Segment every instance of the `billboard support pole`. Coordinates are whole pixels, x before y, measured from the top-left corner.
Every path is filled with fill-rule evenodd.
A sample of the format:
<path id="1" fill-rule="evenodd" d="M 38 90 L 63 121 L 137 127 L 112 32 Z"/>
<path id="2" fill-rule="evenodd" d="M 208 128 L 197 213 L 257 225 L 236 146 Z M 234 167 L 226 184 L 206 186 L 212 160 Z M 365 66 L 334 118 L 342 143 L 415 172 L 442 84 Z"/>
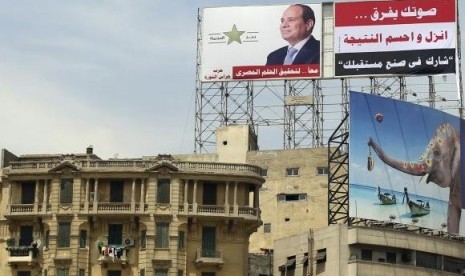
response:
<path id="1" fill-rule="evenodd" d="M 435 85 L 433 76 L 428 76 L 429 86 L 429 105 L 431 108 L 435 108 L 435 100 L 436 98 Z"/>

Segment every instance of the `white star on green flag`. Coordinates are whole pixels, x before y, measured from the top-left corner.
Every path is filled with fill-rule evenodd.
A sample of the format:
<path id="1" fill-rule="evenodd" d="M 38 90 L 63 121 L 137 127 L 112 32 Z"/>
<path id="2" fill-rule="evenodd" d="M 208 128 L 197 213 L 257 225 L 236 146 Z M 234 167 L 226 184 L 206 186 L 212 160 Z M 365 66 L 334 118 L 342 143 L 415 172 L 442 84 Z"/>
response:
<path id="1" fill-rule="evenodd" d="M 229 38 L 228 41 L 228 45 L 235 41 L 241 44 L 242 43 L 240 37 L 245 31 L 238 31 L 236 25 L 234 24 L 231 31 L 227 32 L 222 32 Z"/>

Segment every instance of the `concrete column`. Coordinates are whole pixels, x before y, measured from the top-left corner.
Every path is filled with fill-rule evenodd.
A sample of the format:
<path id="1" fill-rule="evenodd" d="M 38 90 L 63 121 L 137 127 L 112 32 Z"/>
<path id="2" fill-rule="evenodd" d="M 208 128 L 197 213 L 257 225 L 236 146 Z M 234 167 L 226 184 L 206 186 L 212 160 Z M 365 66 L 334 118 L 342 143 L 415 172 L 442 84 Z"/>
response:
<path id="1" fill-rule="evenodd" d="M 35 185 L 34 202 L 34 213 L 37 213 L 38 211 L 38 194 L 40 181 L 38 180 L 36 180 Z"/>
<path id="2" fill-rule="evenodd" d="M 94 181 L 94 190 L 93 207 L 93 211 L 96 212 L 97 212 L 98 208 L 97 209 L 98 201 L 98 180 L 97 177 Z"/>
<path id="3" fill-rule="evenodd" d="M 50 180 L 44 180 L 44 189 L 43 202 L 42 206 L 43 204 L 42 212 L 45 213 L 47 212 L 48 198 L 48 181 Z"/>
<path id="4" fill-rule="evenodd" d="M 84 206 L 84 210 L 87 212 L 88 212 L 89 202 L 89 190 L 90 180 L 88 177 L 86 180 L 85 193 Z"/>
<path id="5" fill-rule="evenodd" d="M 141 179 L 141 187 L 140 204 L 140 210 L 144 211 L 145 209 L 145 185 L 146 179 Z"/>
<path id="6" fill-rule="evenodd" d="M 259 191 L 256 185 L 254 188 L 253 194 L 254 192 L 254 199 L 253 206 L 254 208 L 258 208 L 259 206 Z"/>
<path id="7" fill-rule="evenodd" d="M 184 180 L 184 203 L 183 201 L 184 205 L 184 212 L 188 212 L 189 211 L 188 208 L 188 194 L 189 180 Z"/>
<path id="8" fill-rule="evenodd" d="M 198 180 L 194 180 L 193 198 L 193 212 L 196 213 L 197 213 L 197 188 Z"/>
<path id="9" fill-rule="evenodd" d="M 237 195 L 238 183 L 236 182 L 234 182 L 234 204 L 233 202 L 234 210 L 234 215 L 237 216 L 238 216 L 238 210 Z"/>
<path id="10" fill-rule="evenodd" d="M 226 182 L 225 185 L 225 214 L 228 215 L 229 215 L 229 182 Z"/>
<path id="11" fill-rule="evenodd" d="M 133 179 L 131 190 L 131 211 L 133 214 L 136 210 L 135 209 L 135 193 L 136 179 Z"/>

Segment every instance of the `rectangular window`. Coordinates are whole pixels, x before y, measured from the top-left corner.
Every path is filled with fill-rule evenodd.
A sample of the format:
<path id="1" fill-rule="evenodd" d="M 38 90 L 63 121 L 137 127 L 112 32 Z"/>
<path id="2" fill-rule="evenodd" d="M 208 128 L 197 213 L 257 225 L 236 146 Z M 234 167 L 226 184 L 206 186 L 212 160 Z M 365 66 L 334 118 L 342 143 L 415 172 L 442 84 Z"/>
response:
<path id="1" fill-rule="evenodd" d="M 73 179 L 63 179 L 61 180 L 60 189 L 60 203 L 65 203 L 63 204 L 72 203 L 73 193 Z"/>
<path id="2" fill-rule="evenodd" d="M 143 249 L 147 248 L 146 247 L 146 235 L 147 231 L 145 230 L 143 230 L 139 233 L 141 233 L 140 236 L 140 247 Z"/>
<path id="3" fill-rule="evenodd" d="M 177 275 L 180 276 L 184 276 L 183 270 L 178 270 L 178 271 Z"/>
<path id="4" fill-rule="evenodd" d="M 79 276 L 85 276 L 85 269 L 79 269 Z"/>
<path id="5" fill-rule="evenodd" d="M 271 223 L 265 223 L 264 226 L 264 233 L 271 233 Z"/>
<path id="6" fill-rule="evenodd" d="M 433 269 L 440 269 L 441 267 L 441 258 L 436 254 L 425 252 L 417 251 L 416 256 L 416 266 L 421 267 Z"/>
<path id="7" fill-rule="evenodd" d="M 326 248 L 322 249 L 317 250 L 316 260 L 317 264 L 325 263 L 326 261 Z"/>
<path id="8" fill-rule="evenodd" d="M 19 246 L 30 246 L 33 241 L 33 226 L 24 226 L 24 225 L 20 227 L 20 233 Z"/>
<path id="9" fill-rule="evenodd" d="M 170 203 L 170 179 L 159 179 L 157 183 L 157 203 L 168 204 Z"/>
<path id="10" fill-rule="evenodd" d="M 29 271 L 18 271 L 17 274 L 17 276 L 30 276 L 31 274 L 31 272 Z"/>
<path id="11" fill-rule="evenodd" d="M 277 196 L 277 200 L 280 201 L 302 201 L 307 200 L 307 194 L 305 193 L 301 193 L 303 194 L 278 194 Z"/>
<path id="12" fill-rule="evenodd" d="M 202 230 L 202 243 L 201 256 L 204 257 L 215 257 L 216 255 L 216 228 L 214 227 L 203 227 Z"/>
<path id="13" fill-rule="evenodd" d="M 386 262 L 395 264 L 396 262 L 396 253 L 394 252 L 386 252 Z"/>
<path id="14" fill-rule="evenodd" d="M 204 182 L 203 185 L 203 196 L 202 201 L 204 205 L 216 205 L 217 203 L 217 183 L 211 182 Z"/>
<path id="15" fill-rule="evenodd" d="M 463 273 L 463 272 L 465 268 L 465 261 L 463 260 L 458 259 L 445 256 L 444 257 L 444 271 L 458 273 Z"/>
<path id="16" fill-rule="evenodd" d="M 262 168 L 260 172 L 260 175 L 263 177 L 267 177 L 268 173 L 268 169 L 264 168 Z"/>
<path id="17" fill-rule="evenodd" d="M 169 244 L 169 223 L 167 222 L 157 222 L 156 225 L 156 238 L 155 247 L 158 248 L 168 248 Z"/>
<path id="18" fill-rule="evenodd" d="M 299 176 L 299 168 L 287 168 L 286 171 L 286 176 Z"/>
<path id="19" fill-rule="evenodd" d="M 124 198 L 124 181 L 120 180 L 114 180 L 110 182 L 110 202 L 123 202 Z"/>
<path id="20" fill-rule="evenodd" d="M 69 268 L 57 268 L 56 275 L 59 276 L 69 276 Z"/>
<path id="21" fill-rule="evenodd" d="M 317 174 L 320 175 L 327 175 L 328 173 L 328 168 L 326 167 L 317 167 Z"/>
<path id="22" fill-rule="evenodd" d="M 60 248 L 66 247 L 70 247 L 70 239 L 71 227 L 71 223 L 69 222 L 59 222 L 58 225 L 58 237 L 57 246 Z"/>
<path id="23" fill-rule="evenodd" d="M 35 182 L 31 181 L 27 181 L 29 182 L 25 182 L 21 183 L 21 204 L 34 204 L 35 198 L 35 186 L 36 188 Z"/>
<path id="24" fill-rule="evenodd" d="M 48 248 L 49 246 L 49 240 L 50 232 L 48 229 L 45 234 L 45 247 Z"/>
<path id="25" fill-rule="evenodd" d="M 121 274 L 121 270 L 108 270 L 107 275 L 108 276 L 121 276 L 122 272 Z"/>
<path id="26" fill-rule="evenodd" d="M 139 276 L 145 276 L 145 269 L 140 269 L 140 271 Z"/>
<path id="27" fill-rule="evenodd" d="M 80 230 L 79 243 L 79 247 L 82 248 L 86 248 L 87 244 L 87 231 L 85 230 Z"/>
<path id="28" fill-rule="evenodd" d="M 307 275 L 308 261 L 308 252 L 307 252 L 303 254 L 305 255 L 304 256 L 301 262 L 301 263 L 303 267 L 304 271 L 303 275 Z"/>
<path id="29" fill-rule="evenodd" d="M 180 250 L 184 250 L 185 248 L 185 232 L 183 231 L 179 231 L 178 240 L 178 249 Z"/>
<path id="30" fill-rule="evenodd" d="M 121 224 L 109 224 L 108 227 L 108 245 L 121 245 L 122 243 L 123 225 Z"/>
<path id="31" fill-rule="evenodd" d="M 361 252 L 361 259 L 363 260 L 372 261 L 372 250 L 370 249 L 362 249 Z"/>
<path id="32" fill-rule="evenodd" d="M 168 269 L 164 268 L 158 268 L 154 270 L 156 271 L 155 272 L 154 275 L 157 276 L 168 276 Z"/>

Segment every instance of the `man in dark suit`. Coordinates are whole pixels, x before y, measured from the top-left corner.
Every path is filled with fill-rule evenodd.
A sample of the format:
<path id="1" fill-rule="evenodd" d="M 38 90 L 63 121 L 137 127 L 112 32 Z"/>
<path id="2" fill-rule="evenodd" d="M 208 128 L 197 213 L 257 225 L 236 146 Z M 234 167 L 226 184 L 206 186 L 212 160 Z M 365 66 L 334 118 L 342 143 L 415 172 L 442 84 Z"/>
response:
<path id="1" fill-rule="evenodd" d="M 287 41 L 289 45 L 278 49 L 272 52 L 268 55 L 266 65 L 279 65 L 302 64 L 319 64 L 320 60 L 320 41 L 316 40 L 312 35 L 312 31 L 315 23 L 315 16 L 313 11 L 308 5 L 296 4 L 290 6 L 285 10 L 281 19 L 280 29 L 282 38 Z"/>

